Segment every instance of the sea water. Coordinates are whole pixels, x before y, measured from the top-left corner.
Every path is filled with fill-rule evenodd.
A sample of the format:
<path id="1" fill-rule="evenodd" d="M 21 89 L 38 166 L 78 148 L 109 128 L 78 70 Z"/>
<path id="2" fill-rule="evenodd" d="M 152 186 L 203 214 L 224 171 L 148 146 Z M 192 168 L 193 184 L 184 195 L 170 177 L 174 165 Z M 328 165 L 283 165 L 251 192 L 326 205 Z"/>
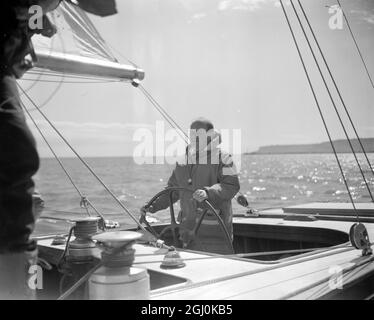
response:
<path id="1" fill-rule="evenodd" d="M 334 156 L 330 154 L 285 154 L 283 155 L 243 155 L 240 170 L 241 191 L 247 198 L 252 208 L 260 208 L 279 207 L 296 204 L 320 201 L 348 202 L 349 198 L 342 178 Z M 132 157 L 115 157 L 111 158 L 87 158 L 86 161 L 135 216 L 139 217 L 139 208 L 144 204 L 155 194 L 164 188 L 173 169 L 173 165 L 139 165 L 135 163 Z M 68 218 L 87 215 L 80 205 L 80 197 L 67 178 L 57 162 L 53 159 L 42 159 L 40 169 L 35 178 L 36 187 L 44 199 L 46 208 L 44 216 Z M 117 221 L 122 225 L 135 224 L 123 211 L 102 186 L 77 159 L 65 158 L 63 162 L 73 179 L 82 192 L 95 206 L 102 213 L 109 219 Z M 369 202 L 370 198 L 353 156 L 349 154 L 339 154 L 340 159 L 352 194 L 356 202 Z M 44 234 L 56 231 L 67 226 L 52 220 L 39 220 L 35 234 Z M 369 184 L 374 194 L 374 178 L 365 160 L 364 155 L 358 155 Z M 155 214 L 155 219 L 162 221 L 168 221 L 168 210 Z M 374 154 L 369 154 L 370 162 L 374 164 Z M 233 204 L 234 210 L 240 207 L 234 200 Z"/>

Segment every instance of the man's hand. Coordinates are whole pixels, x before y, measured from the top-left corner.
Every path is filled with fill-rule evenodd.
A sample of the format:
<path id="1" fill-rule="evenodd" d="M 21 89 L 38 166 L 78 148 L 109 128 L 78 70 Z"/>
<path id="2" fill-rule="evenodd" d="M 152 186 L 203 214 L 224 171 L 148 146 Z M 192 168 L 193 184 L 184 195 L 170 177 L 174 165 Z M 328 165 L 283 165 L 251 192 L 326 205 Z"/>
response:
<path id="1" fill-rule="evenodd" d="M 149 206 L 145 205 L 141 207 L 140 210 L 141 217 L 140 218 L 140 223 L 143 223 L 145 220 L 146 214 L 147 212 L 154 213 L 155 211 L 153 207 L 154 206 Z"/>
<path id="2" fill-rule="evenodd" d="M 208 199 L 208 195 L 206 191 L 202 189 L 197 189 L 193 194 L 193 198 L 199 202 L 203 202 L 203 201 Z"/>
<path id="3" fill-rule="evenodd" d="M 181 230 L 180 235 L 180 241 L 182 242 L 183 246 L 183 248 L 188 248 L 189 244 L 195 239 L 195 235 L 194 235 L 193 231 L 188 230 Z"/>

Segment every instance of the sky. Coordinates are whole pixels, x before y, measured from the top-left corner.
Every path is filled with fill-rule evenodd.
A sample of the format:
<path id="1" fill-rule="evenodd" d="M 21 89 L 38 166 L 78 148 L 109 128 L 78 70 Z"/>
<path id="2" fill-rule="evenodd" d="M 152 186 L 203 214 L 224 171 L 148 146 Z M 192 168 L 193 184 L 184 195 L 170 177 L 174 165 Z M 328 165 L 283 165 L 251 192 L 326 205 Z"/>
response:
<path id="1" fill-rule="evenodd" d="M 198 117 L 205 117 L 211 120 L 217 129 L 241 130 L 241 148 L 242 152 L 253 151 L 264 145 L 310 143 L 328 141 L 278 0 L 117 0 L 118 14 L 110 17 L 102 18 L 90 16 L 96 27 L 119 60 L 124 63 L 129 59 L 145 70 L 144 86 L 168 112 L 183 129 L 187 130 L 191 121 Z M 135 130 L 142 128 L 154 130 L 157 121 L 163 119 L 137 88 L 125 83 L 78 84 L 38 83 L 30 88 L 30 83 L 24 80 L 22 84 L 37 103 L 42 105 L 45 113 L 82 156 L 132 156 L 136 143 L 133 139 Z M 326 6 L 336 4 L 335 0 L 302 0 L 302 2 L 361 137 L 374 137 L 374 91 L 368 80 L 346 25 L 341 29 L 332 30 L 329 26 L 330 15 Z M 341 0 L 371 74 L 374 76 L 374 0 Z M 329 127 L 333 138 L 343 138 L 344 135 L 320 77 L 316 69 L 290 5 L 285 5 L 288 12 Z M 37 114 L 33 112 L 40 126 L 60 157 L 72 155 Z M 52 156 L 33 128 L 41 156 L 46 157 Z"/>

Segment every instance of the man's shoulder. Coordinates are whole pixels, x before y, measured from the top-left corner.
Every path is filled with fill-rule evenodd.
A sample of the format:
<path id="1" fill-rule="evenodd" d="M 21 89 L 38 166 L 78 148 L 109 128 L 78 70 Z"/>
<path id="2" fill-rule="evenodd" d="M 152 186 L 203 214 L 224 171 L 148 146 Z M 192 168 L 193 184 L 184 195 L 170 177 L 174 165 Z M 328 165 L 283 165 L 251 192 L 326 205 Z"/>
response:
<path id="1" fill-rule="evenodd" d="M 220 160 L 223 166 L 232 166 L 233 164 L 234 163 L 232 154 L 227 151 L 223 150 L 221 150 L 220 153 Z"/>
<path id="2" fill-rule="evenodd" d="M 227 175 L 234 176 L 238 175 L 238 169 L 234 161 L 234 156 L 230 153 L 226 151 L 222 150 L 224 151 L 221 151 L 221 161 L 222 171 L 223 175 Z"/>

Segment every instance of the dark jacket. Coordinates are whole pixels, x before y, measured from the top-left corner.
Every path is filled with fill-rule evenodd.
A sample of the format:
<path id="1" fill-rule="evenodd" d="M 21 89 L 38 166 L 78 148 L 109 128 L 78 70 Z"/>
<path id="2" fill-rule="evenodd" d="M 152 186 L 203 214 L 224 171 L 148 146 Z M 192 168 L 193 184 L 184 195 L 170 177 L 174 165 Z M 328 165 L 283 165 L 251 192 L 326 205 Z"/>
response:
<path id="1" fill-rule="evenodd" d="M 208 153 L 211 159 L 213 154 L 218 155 L 219 162 L 212 163 L 208 160 L 204 164 L 201 158 L 198 164 L 191 164 L 188 160 L 188 155 L 185 163 L 177 163 L 175 168 L 171 176 L 168 181 L 167 187 L 182 187 L 190 189 L 191 192 L 185 191 L 176 192 L 173 201 L 180 200 L 181 211 L 179 216 L 179 220 L 182 226 L 190 230 L 194 229 L 198 216 L 199 208 L 203 208 L 204 204 L 199 203 L 192 198 L 192 192 L 199 189 L 203 189 L 207 191 L 208 199 L 215 208 L 219 210 L 221 216 L 231 236 L 233 232 L 232 221 L 232 206 L 231 201 L 240 188 L 238 176 L 231 155 L 222 151 L 217 148 Z M 169 197 L 165 195 L 154 202 L 153 207 L 155 211 L 166 209 L 169 204 Z"/>
<path id="2" fill-rule="evenodd" d="M 34 188 L 32 177 L 38 169 L 39 165 L 39 160 L 35 142 L 31 133 L 26 123 L 22 108 L 21 107 L 15 78 L 11 76 L 5 76 L 0 81 L 0 253 L 19 251 L 32 250 L 35 245 L 29 241 L 29 237 L 33 229 L 34 222 L 32 196 Z"/>

